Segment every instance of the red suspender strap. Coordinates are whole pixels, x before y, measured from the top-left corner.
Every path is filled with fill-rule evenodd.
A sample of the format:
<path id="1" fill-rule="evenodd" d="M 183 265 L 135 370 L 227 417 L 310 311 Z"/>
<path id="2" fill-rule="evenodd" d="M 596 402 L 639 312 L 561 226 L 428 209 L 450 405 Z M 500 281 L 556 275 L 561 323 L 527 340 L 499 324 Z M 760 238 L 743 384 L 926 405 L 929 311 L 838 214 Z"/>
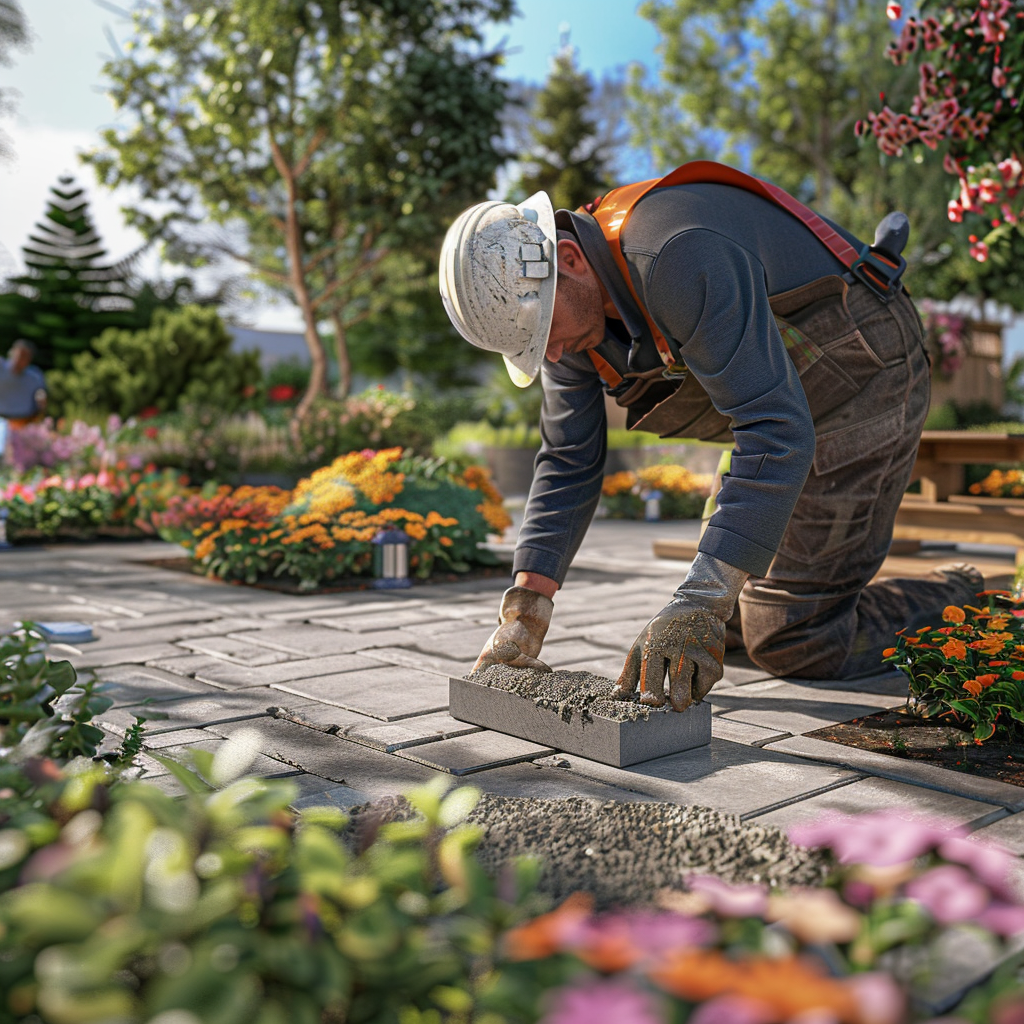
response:
<path id="1" fill-rule="evenodd" d="M 626 284 L 648 323 L 661 358 L 667 367 L 674 367 L 675 358 L 666 340 L 653 322 L 636 292 L 618 237 L 635 204 L 653 189 L 693 183 L 719 183 L 741 188 L 759 195 L 785 210 L 802 222 L 835 257 L 849 269 L 859 257 L 859 252 L 818 215 L 781 189 L 736 169 L 711 161 L 698 160 L 687 163 L 660 179 L 653 179 L 614 189 L 585 210 L 595 217 L 608 243 L 612 255 Z M 589 350 L 591 358 L 606 384 L 608 371 L 621 382 L 621 378 L 594 350 Z"/>
<path id="2" fill-rule="evenodd" d="M 593 349 L 589 349 L 588 353 L 599 375 L 606 386 L 610 388 L 615 388 L 623 379 L 619 373 L 600 355 Z"/>

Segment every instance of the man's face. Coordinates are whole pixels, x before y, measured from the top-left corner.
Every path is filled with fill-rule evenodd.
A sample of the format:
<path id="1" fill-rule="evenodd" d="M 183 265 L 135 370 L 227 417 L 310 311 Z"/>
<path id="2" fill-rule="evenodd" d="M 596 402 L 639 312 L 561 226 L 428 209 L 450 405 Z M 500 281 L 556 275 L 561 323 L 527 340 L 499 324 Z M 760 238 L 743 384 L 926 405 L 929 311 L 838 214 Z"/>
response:
<path id="1" fill-rule="evenodd" d="M 31 353 L 28 347 L 19 343 L 15 343 L 11 348 L 9 352 L 9 362 L 11 370 L 18 375 L 25 370 L 31 363 Z"/>
<path id="2" fill-rule="evenodd" d="M 595 347 L 602 341 L 605 331 L 604 301 L 598 280 L 576 243 L 560 240 L 559 245 L 559 270 L 552 321 L 545 354 L 547 360 L 557 362 L 563 354 L 581 352 Z"/>

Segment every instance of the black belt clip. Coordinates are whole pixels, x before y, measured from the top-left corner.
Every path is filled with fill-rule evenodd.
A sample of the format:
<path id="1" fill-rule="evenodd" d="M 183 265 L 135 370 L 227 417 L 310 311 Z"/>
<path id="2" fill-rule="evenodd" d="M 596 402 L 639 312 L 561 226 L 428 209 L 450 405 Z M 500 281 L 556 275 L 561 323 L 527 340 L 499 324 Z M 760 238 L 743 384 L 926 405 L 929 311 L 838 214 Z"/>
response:
<path id="1" fill-rule="evenodd" d="M 887 303 L 902 290 L 901 277 L 906 267 L 906 261 L 901 254 L 909 236 L 909 222 L 905 214 L 897 211 L 887 215 L 878 225 L 873 245 L 865 245 L 859 256 L 850 267 L 850 274 L 870 288 L 882 302 Z"/>

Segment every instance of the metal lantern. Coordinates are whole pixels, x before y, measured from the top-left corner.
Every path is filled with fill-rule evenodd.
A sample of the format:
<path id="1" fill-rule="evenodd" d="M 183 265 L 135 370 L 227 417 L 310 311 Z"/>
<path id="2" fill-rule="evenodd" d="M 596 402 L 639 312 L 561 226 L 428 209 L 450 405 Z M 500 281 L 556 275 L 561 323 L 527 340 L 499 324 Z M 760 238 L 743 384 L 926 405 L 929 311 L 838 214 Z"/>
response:
<path id="1" fill-rule="evenodd" d="M 645 504 L 644 517 L 645 521 L 652 522 L 660 521 L 661 516 L 660 503 L 663 493 L 657 490 L 647 491 L 645 498 Z"/>
<path id="2" fill-rule="evenodd" d="M 6 549 L 12 547 L 11 543 L 7 540 L 7 523 L 9 512 L 7 506 L 0 508 L 0 549 Z"/>
<path id="3" fill-rule="evenodd" d="M 409 537 L 403 530 L 381 530 L 373 539 L 374 549 L 374 588 L 385 589 L 409 588 L 412 584 L 408 576 L 409 559 L 408 555 Z"/>

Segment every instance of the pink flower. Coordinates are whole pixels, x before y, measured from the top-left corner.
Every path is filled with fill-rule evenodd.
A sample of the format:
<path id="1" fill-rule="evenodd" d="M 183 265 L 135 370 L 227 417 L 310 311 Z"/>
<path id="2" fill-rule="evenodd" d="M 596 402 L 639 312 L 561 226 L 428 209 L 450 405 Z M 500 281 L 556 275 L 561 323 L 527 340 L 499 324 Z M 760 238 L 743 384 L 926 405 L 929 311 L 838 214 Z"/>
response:
<path id="1" fill-rule="evenodd" d="M 713 876 L 694 875 L 686 879 L 690 891 L 704 898 L 708 908 L 724 917 L 753 917 L 763 915 L 769 905 L 766 887 L 759 885 L 742 885 L 732 886 Z"/>
<path id="2" fill-rule="evenodd" d="M 968 867 L 978 879 L 1003 898 L 1012 898 L 1013 894 L 1009 883 L 1012 870 L 1017 862 L 1017 858 L 1007 850 L 994 844 L 960 837 L 950 837 L 939 846 L 939 853 L 944 859 Z"/>
<path id="3" fill-rule="evenodd" d="M 688 1020 L 688 1024 L 773 1024 L 778 1018 L 774 1010 L 766 1003 L 743 996 L 726 995 L 714 998 L 698 1006 Z"/>
<path id="4" fill-rule="evenodd" d="M 552 994 L 549 1007 L 540 1024 L 663 1024 L 665 1018 L 653 996 L 624 981 L 591 980 L 583 987 L 563 987 Z"/>
<path id="5" fill-rule="evenodd" d="M 963 222 L 964 209 L 958 200 L 950 200 L 947 207 L 948 217 L 951 222 L 958 223 Z"/>
<path id="6" fill-rule="evenodd" d="M 989 246 L 983 241 L 975 241 L 970 244 L 969 250 L 970 256 L 980 263 L 986 262 L 989 256 Z"/>
<path id="7" fill-rule="evenodd" d="M 934 848 L 938 842 L 951 836 L 965 834 L 965 830 L 942 821 L 907 818 L 889 810 L 856 816 L 833 816 L 816 823 L 793 827 L 788 835 L 799 846 L 831 848 L 841 864 L 869 864 L 875 866 L 889 866 L 913 860 Z"/>
<path id="8" fill-rule="evenodd" d="M 898 20 L 902 15 L 902 5 L 894 0 L 889 0 L 886 7 L 886 15 L 891 20 Z"/>
<path id="9" fill-rule="evenodd" d="M 976 923 L 994 933 L 1006 937 L 1017 935 L 1024 931 L 1024 907 L 1000 902 L 994 902 L 978 915 Z"/>
<path id="10" fill-rule="evenodd" d="M 945 865 L 931 869 L 907 884 L 905 891 L 908 898 L 920 903 L 939 924 L 947 924 L 978 919 L 982 912 L 991 903 L 991 896 L 987 888 L 977 883 L 971 874 L 962 867 L 951 865 Z M 1018 908 L 1023 916 L 1024 908 Z"/>
<path id="11" fill-rule="evenodd" d="M 853 975 L 848 982 L 852 989 L 861 1012 L 861 1019 L 872 1024 L 897 1024 L 904 1020 L 905 998 L 901 989 L 890 975 L 878 971 Z"/>

